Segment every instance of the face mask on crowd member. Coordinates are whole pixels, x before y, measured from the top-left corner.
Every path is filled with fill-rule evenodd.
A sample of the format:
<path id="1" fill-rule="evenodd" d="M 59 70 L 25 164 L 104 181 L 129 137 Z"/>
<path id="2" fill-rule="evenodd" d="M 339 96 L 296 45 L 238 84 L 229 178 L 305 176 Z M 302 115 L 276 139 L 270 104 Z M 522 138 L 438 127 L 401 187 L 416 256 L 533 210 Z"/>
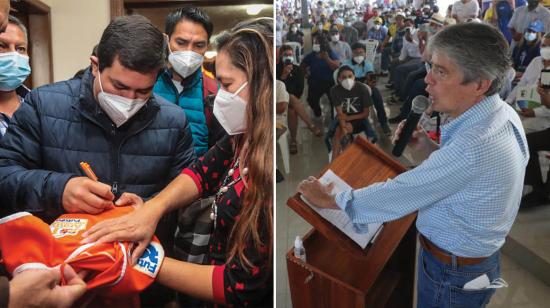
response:
<path id="1" fill-rule="evenodd" d="M 247 129 L 246 118 L 246 109 L 249 93 L 247 85 L 246 74 L 241 70 L 232 65 L 230 58 L 225 52 L 221 52 L 218 56 L 216 62 L 216 74 L 221 86 L 214 100 L 214 105 L 213 112 L 219 122 L 229 135 L 243 134 Z"/>
<path id="2" fill-rule="evenodd" d="M 159 70 L 155 70 L 145 73 L 141 73 L 124 67 L 116 57 L 110 67 L 104 67 L 102 71 L 99 70 L 99 59 L 95 56 L 91 56 L 92 68 L 92 73 L 95 77 L 94 84 L 94 92 L 97 100 L 101 108 L 118 128 L 134 116 L 146 103 L 152 94 L 153 89 Z"/>
<path id="3" fill-rule="evenodd" d="M 298 29 L 296 25 L 292 25 L 294 26 L 291 26 L 290 30 L 292 33 L 296 33 Z"/>
<path id="4" fill-rule="evenodd" d="M 529 42 L 533 41 L 537 39 L 537 34 L 533 32 L 527 31 L 526 31 L 524 35 L 525 40 L 529 41 Z"/>
<path id="5" fill-rule="evenodd" d="M 29 63 L 29 58 L 27 54 L 27 41 L 26 36 L 22 28 L 11 22 L 9 22 L 4 33 L 0 33 L 0 91 L 12 91 L 19 87 L 27 78 L 31 74 L 31 69 Z"/>
<path id="6" fill-rule="evenodd" d="M 246 102 L 239 95 L 249 83 L 245 82 L 233 93 L 227 91 L 222 88 L 219 89 L 214 101 L 214 105 L 213 112 L 219 122 L 229 135 L 243 134 L 246 130 L 246 122 L 245 118 Z"/>
<path id="7" fill-rule="evenodd" d="M 357 64 L 361 64 L 364 62 L 366 53 L 364 49 L 360 47 L 352 50 L 353 61 Z"/>
<path id="8" fill-rule="evenodd" d="M 204 26 L 200 23 L 185 19 L 181 19 L 174 28 L 172 33 L 169 36 L 168 44 L 170 52 L 168 59 L 174 71 L 184 78 L 186 78 L 194 73 L 201 67 L 208 44 L 209 35 Z"/>
<path id="9" fill-rule="evenodd" d="M 323 23 L 318 23 L 317 26 L 318 31 L 323 31 Z"/>
<path id="10" fill-rule="evenodd" d="M 352 70 L 350 69 L 343 69 L 345 70 L 340 70 L 338 78 L 340 83 L 343 88 L 349 91 L 352 89 L 355 84 L 355 77 Z"/>
<path id="11" fill-rule="evenodd" d="M 312 51 L 314 52 L 318 52 L 316 53 L 320 52 L 321 48 L 320 49 L 320 44 L 313 44 L 312 47 Z"/>
<path id="12" fill-rule="evenodd" d="M 137 98 L 133 99 L 105 92 L 103 89 L 101 78 L 101 72 L 98 71 L 98 76 L 99 84 L 101 92 L 98 94 L 97 98 L 100 106 L 105 112 L 117 127 L 119 127 L 125 123 L 143 107 L 146 103 L 148 99 L 141 99 Z"/>
<path id="13" fill-rule="evenodd" d="M 16 52 L 9 52 L 5 53 L 0 53 L 0 90 L 5 92 L 12 91 L 18 88 L 26 79 L 29 75 L 31 71 L 29 64 L 29 57 L 25 55 L 22 55 Z"/>
<path id="14" fill-rule="evenodd" d="M 202 55 L 190 50 L 172 52 L 170 49 L 170 53 L 168 59 L 174 70 L 181 76 L 185 78 L 193 74 L 202 64 L 204 59 L 203 55 Z"/>
<path id="15" fill-rule="evenodd" d="M 546 39 L 546 38 L 542 40 L 540 52 L 541 56 L 544 60 L 550 60 L 550 39 Z"/>
<path id="16" fill-rule="evenodd" d="M 355 63 L 359 64 L 363 63 L 363 62 L 365 59 L 365 57 L 363 56 L 354 56 L 353 59 Z"/>
<path id="17" fill-rule="evenodd" d="M 537 33 L 543 32 L 544 30 L 544 26 L 542 22 L 538 20 L 534 20 L 534 21 L 530 23 L 525 31 L 524 36 L 525 40 L 529 41 L 527 42 L 532 42 L 536 40 L 537 38 Z"/>
<path id="18" fill-rule="evenodd" d="M 282 54 L 282 62 L 285 66 L 286 65 L 289 63 L 293 63 L 294 61 L 294 55 L 292 50 L 290 49 L 286 49 Z"/>

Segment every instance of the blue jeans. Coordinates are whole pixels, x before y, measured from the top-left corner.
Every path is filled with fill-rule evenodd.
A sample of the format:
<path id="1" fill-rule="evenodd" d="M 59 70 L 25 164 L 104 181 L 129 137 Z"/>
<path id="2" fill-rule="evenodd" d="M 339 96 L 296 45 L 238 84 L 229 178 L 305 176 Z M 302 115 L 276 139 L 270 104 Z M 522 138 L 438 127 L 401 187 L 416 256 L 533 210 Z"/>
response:
<path id="1" fill-rule="evenodd" d="M 466 307 L 470 308 L 479 307 L 485 307 L 494 293 L 496 289 L 468 290 L 463 289 L 464 284 L 484 274 L 488 276 L 490 282 L 500 277 L 500 251 L 498 251 L 480 263 L 474 265 L 462 266 L 457 266 L 455 256 L 453 256 L 454 264 L 448 265 L 441 262 L 421 246 L 418 262 L 418 273 L 417 304 L 417 308 L 432 307 L 444 308 L 449 307 Z"/>

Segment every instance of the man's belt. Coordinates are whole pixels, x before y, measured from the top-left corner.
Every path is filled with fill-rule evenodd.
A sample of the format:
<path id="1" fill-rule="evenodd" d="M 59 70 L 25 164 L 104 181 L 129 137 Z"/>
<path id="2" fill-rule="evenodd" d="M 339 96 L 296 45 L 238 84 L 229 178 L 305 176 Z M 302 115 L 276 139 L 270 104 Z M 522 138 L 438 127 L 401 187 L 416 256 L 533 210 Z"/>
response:
<path id="1" fill-rule="evenodd" d="M 438 247 L 430 241 L 424 237 L 420 232 L 419 235 L 419 240 L 423 248 L 429 252 L 437 259 L 441 262 L 451 266 L 452 263 L 452 256 Z M 474 265 L 482 262 L 487 259 L 486 257 L 478 258 L 471 258 L 465 257 L 455 256 L 457 265 Z"/>

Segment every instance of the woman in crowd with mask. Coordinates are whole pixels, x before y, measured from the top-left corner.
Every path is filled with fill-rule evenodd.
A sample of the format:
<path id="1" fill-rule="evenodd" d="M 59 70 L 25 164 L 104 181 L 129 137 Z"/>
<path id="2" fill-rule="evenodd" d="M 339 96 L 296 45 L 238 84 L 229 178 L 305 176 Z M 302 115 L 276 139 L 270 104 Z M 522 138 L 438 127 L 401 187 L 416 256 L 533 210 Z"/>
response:
<path id="1" fill-rule="evenodd" d="M 0 138 L 5 134 L 11 118 L 13 114 L 19 107 L 24 97 L 30 91 L 23 84 L 31 72 L 27 50 L 28 46 L 26 27 L 15 17 L 9 16 L 8 23 L 5 32 L 0 34 Z"/>
<path id="2" fill-rule="evenodd" d="M 88 243 L 97 240 L 103 242 L 121 240 L 139 242 L 133 253 L 133 259 L 141 254 L 150 241 L 159 219 L 163 214 L 186 206 L 199 197 L 215 194 L 215 201 L 211 209 L 212 231 L 206 265 L 199 265 L 165 258 L 157 279 L 161 284 L 195 297 L 222 304 L 240 306 L 272 306 L 272 263 L 273 229 L 272 219 L 273 199 L 272 189 L 273 167 L 273 19 L 261 18 L 240 23 L 230 30 L 218 36 L 216 41 L 218 52 L 216 63 L 217 78 L 221 87 L 214 101 L 214 114 L 229 135 L 220 141 L 203 156 L 186 169 L 161 192 L 130 215 L 101 223 L 86 234 Z M 143 201 L 135 195 L 125 194 L 118 205 L 129 204 L 141 205 Z"/>
<path id="3" fill-rule="evenodd" d="M 546 33 L 542 39 L 540 51 L 541 56 L 538 56 L 532 59 L 515 88 L 511 92 L 506 99 L 507 103 L 511 104 L 515 103 L 518 95 L 518 91 L 525 88 L 527 86 L 536 86 L 539 80 L 543 69 L 550 69 L 550 33 Z M 526 117 L 532 117 L 537 116 L 537 109 L 523 108 L 519 112 Z"/>
<path id="4" fill-rule="evenodd" d="M 541 34 L 544 30 L 544 26 L 541 21 L 537 20 L 531 22 L 525 31 L 523 39 L 519 43 L 514 49 L 512 55 L 513 62 L 513 66 L 517 73 L 517 77 L 520 78 L 522 74 L 525 70 L 534 57 L 540 56 Z"/>

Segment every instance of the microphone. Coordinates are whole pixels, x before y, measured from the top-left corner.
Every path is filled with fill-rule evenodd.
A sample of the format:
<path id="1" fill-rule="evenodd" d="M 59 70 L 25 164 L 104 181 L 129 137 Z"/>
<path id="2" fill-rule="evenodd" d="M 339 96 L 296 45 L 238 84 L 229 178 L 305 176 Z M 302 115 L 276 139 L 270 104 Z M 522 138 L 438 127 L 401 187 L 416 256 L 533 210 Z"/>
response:
<path id="1" fill-rule="evenodd" d="M 430 104 L 430 100 L 426 97 L 421 95 L 417 95 L 412 102 L 412 107 L 397 141 L 392 151 L 392 154 L 397 157 L 401 156 L 414 131 L 416 128 L 423 112 L 428 108 Z"/>

